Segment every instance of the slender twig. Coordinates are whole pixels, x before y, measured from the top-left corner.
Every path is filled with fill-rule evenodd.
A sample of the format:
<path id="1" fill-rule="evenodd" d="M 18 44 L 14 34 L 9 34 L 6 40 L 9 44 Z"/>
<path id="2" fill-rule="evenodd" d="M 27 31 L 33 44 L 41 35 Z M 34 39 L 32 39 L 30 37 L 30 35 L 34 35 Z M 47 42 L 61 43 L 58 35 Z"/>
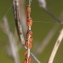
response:
<path id="1" fill-rule="evenodd" d="M 39 4 L 45 12 L 55 19 L 56 21 L 63 25 L 63 24 L 62 20 L 57 17 L 48 10 L 46 6 L 46 1 L 44 0 L 38 0 L 39 2 Z"/>
<path id="2" fill-rule="evenodd" d="M 49 59 L 48 63 L 53 63 L 53 61 L 57 52 L 58 49 L 63 38 L 63 29 L 62 29 L 60 34 L 55 44 L 51 54 Z"/>
<path id="3" fill-rule="evenodd" d="M 12 52 L 12 53 L 15 63 L 20 63 L 18 52 L 17 42 L 15 40 L 14 36 L 10 30 L 10 28 L 8 24 L 7 19 L 8 18 L 4 17 L 4 21 L 5 29 L 7 35 L 9 39 L 10 44 Z"/>
<path id="4" fill-rule="evenodd" d="M 20 15 L 19 15 L 19 9 L 18 9 L 19 3 L 18 3 L 18 0 L 13 0 L 12 2 L 13 2 L 13 10 L 14 10 L 15 22 L 16 23 L 17 33 L 18 33 L 21 43 L 27 49 L 27 47 L 24 45 L 25 44 L 25 40 L 23 35 L 22 27 L 20 23 Z M 37 63 L 42 63 L 34 55 L 31 54 L 33 58 L 37 61 Z M 37 60 L 38 60 L 38 61 Z M 39 61 L 39 62 L 38 61 Z"/>
<path id="5" fill-rule="evenodd" d="M 57 17 L 47 9 L 43 9 L 43 10 L 56 20 L 58 22 L 63 25 L 63 24 L 62 20 Z"/>
<path id="6" fill-rule="evenodd" d="M 42 63 L 34 56 L 31 52 L 32 57 L 34 57 L 34 59 L 35 59 L 37 63 Z"/>

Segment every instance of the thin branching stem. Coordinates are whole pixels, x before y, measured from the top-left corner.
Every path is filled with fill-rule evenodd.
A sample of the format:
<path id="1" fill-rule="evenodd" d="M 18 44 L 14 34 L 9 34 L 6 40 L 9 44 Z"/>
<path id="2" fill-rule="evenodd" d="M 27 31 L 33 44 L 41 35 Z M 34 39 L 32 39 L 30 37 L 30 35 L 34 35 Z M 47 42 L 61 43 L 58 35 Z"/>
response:
<path id="1" fill-rule="evenodd" d="M 20 39 L 22 45 L 27 49 L 27 47 L 23 44 L 25 44 L 25 40 L 23 34 L 22 28 L 20 22 L 20 20 L 19 9 L 18 10 L 19 5 L 18 0 L 14 0 L 12 1 L 13 3 L 13 8 L 14 12 L 15 22 L 17 30 L 18 35 Z M 34 56 L 31 52 L 32 57 L 37 61 L 37 63 L 42 63 Z M 39 61 L 40 62 L 38 62 L 38 61 Z"/>
<path id="2" fill-rule="evenodd" d="M 43 10 L 53 18 L 58 22 L 63 25 L 63 22 L 60 20 L 62 19 L 60 19 L 52 13 L 47 9 L 42 8 L 44 9 Z"/>
<path id="3" fill-rule="evenodd" d="M 53 63 L 53 61 L 57 52 L 58 49 L 63 38 L 63 29 L 62 29 L 60 34 L 55 44 L 51 54 L 49 59 L 48 63 Z"/>
<path id="4" fill-rule="evenodd" d="M 40 7 L 42 7 L 43 10 L 52 17 L 58 22 L 63 25 L 63 24 L 62 20 L 57 17 L 48 10 L 46 6 L 46 0 L 38 0 Z"/>

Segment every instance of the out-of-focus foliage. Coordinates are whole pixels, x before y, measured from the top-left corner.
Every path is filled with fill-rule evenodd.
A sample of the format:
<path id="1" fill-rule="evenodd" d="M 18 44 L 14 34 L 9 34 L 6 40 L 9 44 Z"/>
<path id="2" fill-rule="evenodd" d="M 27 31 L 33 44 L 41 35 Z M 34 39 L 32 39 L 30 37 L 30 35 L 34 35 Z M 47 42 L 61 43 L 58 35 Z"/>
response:
<path id="1" fill-rule="evenodd" d="M 60 27 L 59 28 L 55 35 L 53 37 L 50 41 L 50 42 L 43 52 L 44 53 L 42 53 L 37 56 L 39 60 L 43 63 L 47 63 L 48 60 L 52 50 L 57 38 L 58 37 L 60 32 L 62 28 L 62 24 L 61 26 L 60 24 L 55 21 L 57 20 L 55 20 L 44 11 L 43 10 L 41 7 L 40 8 L 37 0 L 33 0 L 32 2 L 31 9 L 31 16 L 34 22 L 33 23 L 32 29 L 33 31 L 33 37 L 34 39 L 32 51 L 35 55 L 37 49 L 40 45 L 41 43 L 44 39 L 50 30 L 51 30 L 55 23 L 59 24 Z M 12 1 L 10 0 L 0 0 L 0 22 L 4 23 L 3 22 L 3 20 L 2 20 L 4 15 L 6 15 L 8 18 L 9 24 L 12 31 L 14 34 L 15 26 L 14 19 L 12 7 L 11 7 L 12 5 Z M 1 28 L 0 29 L 0 63 L 14 63 L 13 58 L 8 56 L 6 53 L 5 47 L 6 48 L 8 45 L 9 47 L 9 42 L 8 38 L 4 32 L 3 32 Z M 63 19 L 62 17 L 63 17 L 62 15 L 63 11 L 63 0 L 46 0 L 47 4 L 47 8 L 55 15 L 61 19 Z M 63 48 L 62 50 L 63 46 L 63 40 L 62 42 L 57 53 L 53 63 L 63 63 L 63 58 L 62 60 L 63 56 Z M 21 61 L 22 63 L 24 59 L 25 58 L 23 54 L 23 53 L 25 49 L 22 47 L 19 52 L 20 57 Z M 26 0 L 25 3 L 26 6 L 28 4 L 28 0 Z M 51 23 L 46 23 L 46 22 L 50 22 Z M 10 10 L 9 11 L 10 6 L 11 8 Z M 40 22 L 35 22 L 38 21 Z M 34 61 L 33 63 L 35 63 Z"/>

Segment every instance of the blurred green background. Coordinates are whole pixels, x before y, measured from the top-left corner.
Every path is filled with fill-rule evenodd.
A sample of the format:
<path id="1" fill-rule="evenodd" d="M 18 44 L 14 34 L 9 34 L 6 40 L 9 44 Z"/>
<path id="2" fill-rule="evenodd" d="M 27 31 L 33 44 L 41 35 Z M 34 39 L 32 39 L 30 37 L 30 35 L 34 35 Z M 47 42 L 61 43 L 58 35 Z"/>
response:
<path id="1" fill-rule="evenodd" d="M 33 0 L 32 3 L 31 9 L 32 7 L 31 12 L 31 16 L 34 22 L 35 21 L 34 23 L 33 21 L 32 31 L 33 29 L 33 37 L 34 39 L 32 51 L 35 55 L 36 51 L 40 45 L 41 43 L 44 39 L 50 30 L 51 30 L 55 23 L 57 23 L 59 27 L 59 28 L 53 37 L 50 41 L 50 42 L 43 52 L 36 57 L 42 62 L 40 63 L 47 63 L 48 60 L 54 45 L 57 39 L 57 37 L 58 37 L 60 32 L 62 28 L 62 24 L 61 26 L 60 24 L 55 21 L 57 20 L 55 20 L 49 15 L 44 11 L 43 10 L 39 5 L 37 0 Z M 13 12 L 11 5 L 12 5 L 12 1 L 10 0 L 0 0 L 0 22 L 4 23 L 3 22 L 3 20 L 2 20 L 4 15 L 6 15 L 8 18 L 9 24 L 12 31 L 14 34 L 15 26 Z M 6 53 L 5 49 L 6 45 L 10 44 L 9 43 L 8 37 L 6 35 L 2 30 L 0 27 L 0 63 L 14 63 L 13 58 L 8 56 Z M 63 20 L 63 18 L 61 17 L 63 10 L 63 0 L 46 0 L 47 4 L 47 8 L 55 15 L 62 20 Z M 63 63 L 63 58 L 62 60 L 63 56 L 63 40 L 59 48 L 53 63 Z M 19 51 L 20 59 L 21 59 L 21 63 L 22 63 L 25 57 L 23 54 L 23 52 L 26 50 L 22 47 Z M 26 6 L 28 4 L 28 0 L 26 0 L 25 3 Z M 32 63 L 36 63 L 38 62 L 34 62 L 36 61 L 34 59 Z M 11 8 L 8 12 L 8 10 L 11 6 Z M 51 22 L 49 23 L 44 23 L 46 22 Z M 38 21 L 40 22 L 35 22 Z"/>

